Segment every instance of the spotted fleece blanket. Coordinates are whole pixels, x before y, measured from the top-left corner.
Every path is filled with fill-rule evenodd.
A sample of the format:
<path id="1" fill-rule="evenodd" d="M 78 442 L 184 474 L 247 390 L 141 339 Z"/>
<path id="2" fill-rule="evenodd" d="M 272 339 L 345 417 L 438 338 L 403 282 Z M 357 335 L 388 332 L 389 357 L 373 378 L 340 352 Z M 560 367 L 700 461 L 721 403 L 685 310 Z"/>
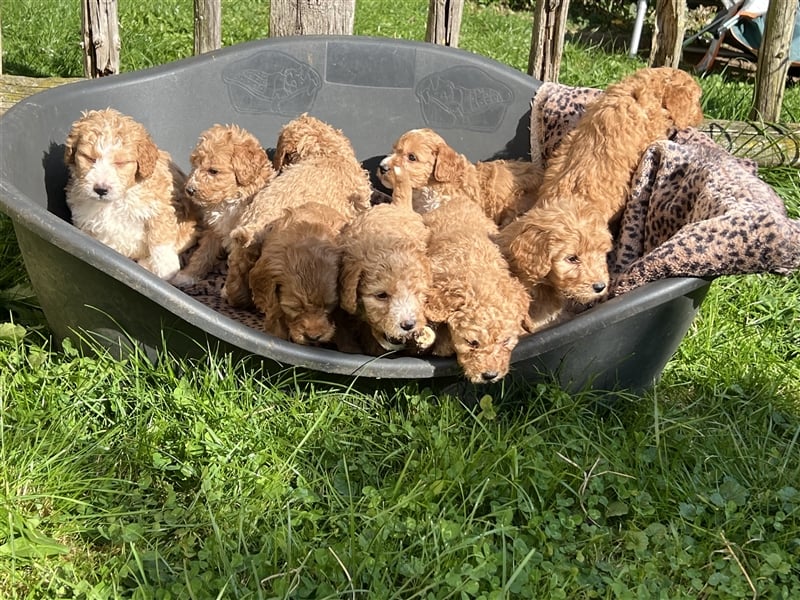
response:
<path id="1" fill-rule="evenodd" d="M 755 161 L 734 157 L 697 129 L 679 130 L 671 139 L 654 143 L 645 152 L 632 180 L 631 193 L 624 210 L 614 249 L 609 259 L 612 276 L 611 295 L 619 295 L 654 280 L 680 276 L 712 277 L 756 273 L 788 274 L 800 268 L 800 220 L 789 218 L 784 203 L 771 187 L 759 178 Z M 579 121 L 587 103 L 603 92 L 592 88 L 579 88 L 548 82 L 542 85 L 532 101 L 531 126 L 531 159 L 546 162 L 563 137 Z"/>

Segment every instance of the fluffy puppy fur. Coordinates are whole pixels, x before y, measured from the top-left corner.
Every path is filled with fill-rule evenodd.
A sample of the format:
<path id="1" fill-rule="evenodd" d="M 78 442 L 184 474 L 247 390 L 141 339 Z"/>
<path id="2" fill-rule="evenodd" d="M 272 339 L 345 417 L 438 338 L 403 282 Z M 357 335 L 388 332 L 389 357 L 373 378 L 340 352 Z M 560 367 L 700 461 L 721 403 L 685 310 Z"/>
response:
<path id="1" fill-rule="evenodd" d="M 258 191 L 265 187 L 274 176 L 274 170 L 267 154 L 254 135 L 235 125 L 224 125 L 216 124 L 202 133 L 190 156 L 191 170 L 185 188 L 187 194 L 200 212 L 204 226 L 198 246 L 192 254 L 187 265 L 172 282 L 177 285 L 190 285 L 205 277 L 218 260 L 231 250 L 231 232 L 238 224 L 242 213 Z"/>
<path id="2" fill-rule="evenodd" d="M 427 319 L 435 324 L 436 338 L 432 351 L 436 355 L 448 356 L 454 353 L 467 379 L 474 383 L 490 383 L 498 381 L 509 372 L 511 353 L 518 343 L 519 337 L 529 329 L 528 309 L 530 298 L 524 286 L 510 273 L 508 265 L 487 232 L 494 225 L 476 204 L 462 198 L 453 200 L 422 216 L 432 233 L 428 251 L 433 277 L 426 308 Z"/>
<path id="3" fill-rule="evenodd" d="M 536 209 L 535 218 L 521 218 L 502 230 L 495 238 L 507 259 L 512 272 L 516 275 L 531 294 L 530 315 L 531 319 L 530 330 L 534 331 L 564 321 L 582 308 L 604 297 L 608 284 L 607 254 L 613 249 L 613 241 L 605 220 L 601 214 L 589 211 L 574 213 L 565 207 L 554 206 L 546 209 Z"/>
<path id="4" fill-rule="evenodd" d="M 390 175 L 394 167 L 400 168 L 409 177 L 413 191 L 414 210 L 422 213 L 430 211 L 453 198 L 466 197 L 482 207 L 486 215 L 498 225 L 503 226 L 534 205 L 542 177 L 541 167 L 529 161 L 515 160 L 496 160 L 473 163 L 449 146 L 443 138 L 433 130 L 425 128 L 406 131 L 394 144 L 392 153 L 384 158 L 379 165 L 377 174 L 382 183 L 391 189 L 392 184 Z"/>
<path id="5" fill-rule="evenodd" d="M 409 202 L 394 199 L 392 204 L 379 204 L 360 214 L 341 231 L 339 242 L 342 252 L 342 266 L 340 276 L 340 306 L 351 315 L 355 315 L 368 326 L 369 336 L 359 336 L 364 353 L 380 355 L 388 351 L 406 350 L 416 352 L 427 348 L 433 342 L 432 331 L 427 325 L 425 310 L 428 289 L 431 283 L 431 271 L 427 251 L 429 232 L 420 215 L 412 210 L 410 204 L 410 188 L 407 188 Z"/>
<path id="6" fill-rule="evenodd" d="M 235 241 L 233 255 L 229 259 L 229 270 L 223 292 L 229 303 L 235 306 L 248 306 L 251 301 L 246 274 L 259 254 L 258 249 L 264 228 L 281 215 L 286 208 L 300 205 L 312 200 L 330 206 L 350 218 L 370 207 L 371 187 L 368 174 L 361 166 L 349 141 L 342 132 L 314 117 L 304 114 L 285 125 L 280 131 L 273 163 L 279 173 L 268 186 L 259 192 L 244 211 L 239 226 L 231 233 Z"/>
<path id="7" fill-rule="evenodd" d="M 678 129 L 698 124 L 702 119 L 699 87 L 690 75 L 680 70 L 664 67 L 642 69 L 612 86 L 586 107 L 586 112 L 557 148 L 546 167 L 537 205 L 505 228 L 496 239 L 513 270 L 528 286 L 533 296 L 534 320 L 541 326 L 567 317 L 571 311 L 603 299 L 607 293 L 609 282 L 606 255 L 612 249 L 611 232 L 629 196 L 632 176 L 646 148 L 654 141 L 667 138 Z"/>
<path id="8" fill-rule="evenodd" d="M 67 137 L 64 159 L 70 176 L 66 189 L 66 201 L 71 211 L 73 225 L 122 254 L 136 261 L 162 279 L 170 280 L 180 269 L 179 254 L 196 242 L 197 219 L 183 192 L 185 177 L 166 151 L 160 150 L 142 124 L 114 109 L 83 111 L 81 118 L 74 122 Z"/>
<path id="9" fill-rule="evenodd" d="M 332 342 L 336 329 L 334 314 L 339 302 L 338 285 L 340 258 L 337 236 L 346 222 L 345 216 L 329 206 L 314 201 L 296 207 L 285 209 L 284 215 L 272 222 L 265 231 L 260 256 L 249 273 L 249 282 L 255 306 L 265 314 L 264 329 L 275 336 L 305 345 L 320 345 Z"/>

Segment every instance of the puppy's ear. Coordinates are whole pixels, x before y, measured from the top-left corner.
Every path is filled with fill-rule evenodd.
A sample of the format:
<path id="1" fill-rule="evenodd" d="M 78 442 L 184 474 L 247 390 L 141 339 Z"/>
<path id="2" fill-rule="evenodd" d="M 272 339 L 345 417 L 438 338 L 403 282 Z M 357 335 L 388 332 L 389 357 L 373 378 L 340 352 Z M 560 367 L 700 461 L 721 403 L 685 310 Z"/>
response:
<path id="1" fill-rule="evenodd" d="M 441 144 L 438 148 L 436 160 L 433 174 L 435 179 L 440 182 L 452 182 L 456 180 L 461 166 L 461 156 L 452 148 L 445 144 Z"/>
<path id="2" fill-rule="evenodd" d="M 241 186 L 246 186 L 254 183 L 257 178 L 259 173 L 266 168 L 269 163 L 267 155 L 262 147 L 249 139 L 246 143 L 235 144 L 231 162 L 237 183 Z M 268 168 L 271 170 L 271 164 Z"/>
<path id="3" fill-rule="evenodd" d="M 358 306 L 358 288 L 362 274 L 363 268 L 357 261 L 344 257 L 342 258 L 339 279 L 340 307 L 350 314 L 356 314 Z"/>
<path id="4" fill-rule="evenodd" d="M 80 135 L 77 130 L 73 128 L 66 139 L 65 146 L 64 161 L 67 166 L 71 165 L 75 163 L 75 157 L 76 149 L 79 143 Z"/>
<path id="5" fill-rule="evenodd" d="M 153 173 L 159 157 L 159 152 L 158 148 L 149 135 L 143 134 L 139 139 L 137 143 L 137 174 L 144 179 L 150 177 Z"/>
<path id="6" fill-rule="evenodd" d="M 281 308 L 279 298 L 279 283 L 272 277 L 267 260 L 258 260 L 249 273 L 249 283 L 254 304 L 265 316 L 265 327 L 269 333 L 285 339 L 286 335 L 284 331 Z"/>
<path id="7" fill-rule="evenodd" d="M 541 226 L 533 216 L 536 212 L 532 212 L 519 220 L 514 222 L 505 228 L 494 238 L 511 267 L 512 272 L 522 279 L 524 283 L 533 284 L 543 281 L 551 270 L 551 242 L 548 228 Z"/>
<path id="8" fill-rule="evenodd" d="M 458 310 L 462 307 L 465 302 L 465 295 L 463 290 L 445 288 L 438 286 L 433 286 L 428 293 L 425 308 L 425 316 L 430 322 L 437 323 L 447 323 Z"/>
<path id="9" fill-rule="evenodd" d="M 697 125 L 702 121 L 703 115 L 700 100 L 701 91 L 699 87 L 693 80 L 689 81 L 687 73 L 687 79 L 680 77 L 681 81 L 675 81 L 673 85 L 666 85 L 662 100 L 662 105 L 667 111 L 678 129 L 682 129 L 691 126 Z"/>

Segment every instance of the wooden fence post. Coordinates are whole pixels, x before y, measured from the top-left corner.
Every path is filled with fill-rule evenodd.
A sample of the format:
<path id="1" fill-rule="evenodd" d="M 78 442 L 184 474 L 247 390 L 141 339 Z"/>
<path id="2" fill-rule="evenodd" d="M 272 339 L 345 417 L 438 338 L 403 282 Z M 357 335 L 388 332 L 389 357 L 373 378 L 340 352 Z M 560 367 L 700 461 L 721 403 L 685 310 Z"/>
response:
<path id="1" fill-rule="evenodd" d="M 754 99 L 754 105 L 749 119 L 767 122 L 778 122 L 784 95 L 787 75 L 791 60 L 790 51 L 798 5 L 797 0 L 772 0 L 767 11 L 764 35 L 758 53 Z"/>
<path id="2" fill-rule="evenodd" d="M 558 82 L 558 78 L 563 50 L 569 4 L 569 0 L 537 0 L 534 9 L 531 44 L 527 73 L 538 80 Z"/>
<path id="3" fill-rule="evenodd" d="M 657 0 L 655 14 L 655 28 L 652 39 L 649 65 L 654 67 L 667 66 L 678 68 L 682 57 L 682 47 L 686 24 L 686 0 Z"/>
<path id="4" fill-rule="evenodd" d="M 323 34 L 334 35 L 352 35 L 353 31 L 356 0 L 272 0 L 270 4 L 270 37 Z"/>
<path id="5" fill-rule="evenodd" d="M 447 46 L 458 47 L 461 23 L 463 12 L 464 0 L 430 0 L 429 5 L 426 35 L 425 40 L 428 42 Z"/>
<path id="6" fill-rule="evenodd" d="M 119 73 L 119 59 L 120 43 L 118 17 L 117 0 L 82 0 L 82 29 L 84 65 L 84 76 L 94 78 Z"/>
<path id="7" fill-rule="evenodd" d="M 221 0 L 194 0 L 194 55 L 197 55 L 221 48 Z"/>

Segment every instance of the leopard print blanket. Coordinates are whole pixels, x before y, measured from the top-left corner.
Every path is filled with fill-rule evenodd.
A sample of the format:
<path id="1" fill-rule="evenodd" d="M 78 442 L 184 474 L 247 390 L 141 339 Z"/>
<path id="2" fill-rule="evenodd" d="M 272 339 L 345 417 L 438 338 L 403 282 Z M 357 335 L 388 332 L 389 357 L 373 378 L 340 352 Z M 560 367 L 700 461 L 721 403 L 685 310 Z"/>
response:
<path id="1" fill-rule="evenodd" d="M 654 143 L 645 152 L 632 180 L 631 194 L 626 205 L 610 261 L 612 295 L 619 295 L 654 280 L 681 276 L 712 277 L 756 273 L 788 274 L 800 268 L 800 221 L 788 218 L 784 203 L 771 187 L 759 179 L 756 162 L 732 156 L 695 128 L 676 132 L 672 139 Z M 577 88 L 549 82 L 543 84 L 532 101 L 531 126 L 531 156 L 544 164 L 562 139 L 583 114 L 586 104 L 603 92 L 592 88 Z"/>

